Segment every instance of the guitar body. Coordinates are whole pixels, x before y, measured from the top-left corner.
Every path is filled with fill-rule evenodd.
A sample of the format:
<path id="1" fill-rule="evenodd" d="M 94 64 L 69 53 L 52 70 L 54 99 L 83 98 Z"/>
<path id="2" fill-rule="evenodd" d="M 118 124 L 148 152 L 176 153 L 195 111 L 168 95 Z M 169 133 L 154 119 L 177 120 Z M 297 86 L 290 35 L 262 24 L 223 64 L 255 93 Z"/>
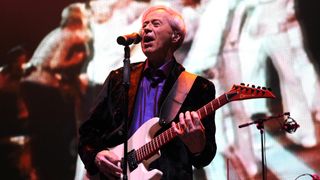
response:
<path id="1" fill-rule="evenodd" d="M 143 124 L 132 136 L 128 141 L 128 152 L 129 152 L 134 149 L 138 149 L 139 148 L 150 141 L 154 137 L 155 133 L 162 127 L 157 123 L 159 122 L 159 118 L 158 117 L 154 117 Z M 145 180 L 149 179 L 156 180 L 161 178 L 162 174 L 162 172 L 156 169 L 149 171 L 147 169 L 151 162 L 152 162 L 161 156 L 159 151 L 158 153 L 154 155 L 150 158 L 141 162 L 138 166 L 138 167 L 131 172 L 127 169 L 128 179 L 131 180 Z M 109 150 L 114 153 L 120 158 L 122 158 L 124 154 L 123 153 L 124 146 L 125 145 L 121 144 Z"/>

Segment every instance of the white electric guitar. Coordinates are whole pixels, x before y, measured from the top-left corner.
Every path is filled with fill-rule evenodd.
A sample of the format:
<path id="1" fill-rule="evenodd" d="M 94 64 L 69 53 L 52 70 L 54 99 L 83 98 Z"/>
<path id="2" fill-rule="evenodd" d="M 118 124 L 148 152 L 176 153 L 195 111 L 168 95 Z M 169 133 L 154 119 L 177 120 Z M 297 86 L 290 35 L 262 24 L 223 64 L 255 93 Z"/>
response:
<path id="1" fill-rule="evenodd" d="M 143 124 L 133 135 L 128 141 L 128 159 L 127 172 L 129 180 L 133 180 L 160 179 L 162 175 L 162 172 L 156 169 L 149 171 L 147 170 L 150 163 L 157 159 L 160 155 L 159 149 L 178 135 L 174 130 L 173 127 L 170 128 L 155 137 L 154 136 L 158 131 L 161 127 L 159 124 L 159 117 L 154 117 Z M 232 101 L 259 98 L 275 98 L 275 96 L 270 89 L 262 88 L 253 86 L 251 87 L 243 85 L 234 85 L 230 91 L 224 94 L 213 100 L 201 108 L 196 111 L 201 119 L 202 119 L 224 105 Z M 119 157 L 123 157 L 123 149 L 125 145 L 121 144 L 109 150 L 115 153 Z M 180 126 L 179 122 L 177 125 Z"/>

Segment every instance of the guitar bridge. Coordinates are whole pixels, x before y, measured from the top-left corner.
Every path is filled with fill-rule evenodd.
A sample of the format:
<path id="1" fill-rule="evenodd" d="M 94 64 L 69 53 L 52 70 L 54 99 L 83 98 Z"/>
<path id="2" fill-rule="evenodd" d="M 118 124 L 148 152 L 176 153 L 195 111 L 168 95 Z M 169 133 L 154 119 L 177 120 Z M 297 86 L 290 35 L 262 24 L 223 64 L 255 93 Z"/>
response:
<path id="1" fill-rule="evenodd" d="M 130 172 L 131 172 L 137 168 L 138 166 L 138 164 L 136 158 L 136 152 L 134 149 L 130 151 L 131 152 L 128 152 L 127 156 L 128 160 L 128 164 L 127 162 Z M 122 161 L 121 165 L 123 169 L 123 160 L 124 160 L 122 157 Z"/>

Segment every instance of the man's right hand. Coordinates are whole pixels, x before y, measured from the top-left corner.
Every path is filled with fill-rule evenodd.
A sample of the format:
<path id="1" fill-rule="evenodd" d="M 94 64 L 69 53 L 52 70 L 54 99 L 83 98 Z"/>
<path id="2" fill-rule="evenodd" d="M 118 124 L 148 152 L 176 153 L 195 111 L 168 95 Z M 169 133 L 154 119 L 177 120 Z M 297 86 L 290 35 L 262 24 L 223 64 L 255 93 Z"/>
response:
<path id="1" fill-rule="evenodd" d="M 110 177 L 110 175 L 114 177 L 120 177 L 122 172 L 122 170 L 120 166 L 121 162 L 121 161 L 117 155 L 112 152 L 108 150 L 104 150 L 97 153 L 97 154 L 95 158 L 95 163 L 101 173 L 103 173 L 105 176 Z"/>

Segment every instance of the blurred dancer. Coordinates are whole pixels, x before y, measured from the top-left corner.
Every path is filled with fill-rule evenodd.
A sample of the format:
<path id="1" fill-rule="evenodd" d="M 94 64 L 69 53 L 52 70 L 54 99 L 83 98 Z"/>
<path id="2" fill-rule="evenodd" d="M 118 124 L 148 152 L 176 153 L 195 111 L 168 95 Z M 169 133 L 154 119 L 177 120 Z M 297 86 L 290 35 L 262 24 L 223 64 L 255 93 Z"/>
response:
<path id="1" fill-rule="evenodd" d="M 118 36 L 128 33 L 133 33 L 130 30 L 129 26 L 138 19 L 143 10 L 149 5 L 144 2 L 139 2 L 131 0 L 122 0 L 118 1 L 114 0 L 107 1 L 101 0 L 94 0 L 90 2 L 91 13 L 90 24 L 93 32 L 94 44 L 94 56 L 87 69 L 87 74 L 90 82 L 95 84 L 102 85 L 105 79 L 108 75 L 111 69 L 122 67 L 123 63 L 124 52 L 123 47 L 117 44 L 116 40 Z M 137 27 L 132 30 L 139 31 Z"/>
<path id="2" fill-rule="evenodd" d="M 202 17 L 201 16 L 200 25 L 190 51 L 185 62 L 185 65 L 194 72 L 201 74 L 219 83 L 218 89 L 221 94 L 229 90 L 233 84 L 239 84 L 243 82 L 241 74 L 240 62 L 238 54 L 238 42 L 234 40 L 239 32 L 235 31 L 235 24 L 237 24 L 237 6 L 240 2 L 237 0 L 229 0 L 222 3 L 221 1 L 211 0 L 208 3 Z M 221 115 L 221 122 L 217 121 L 217 125 L 222 127 L 221 136 L 225 138 L 220 144 L 222 146 L 221 150 L 223 154 L 227 155 L 234 152 L 240 160 L 242 164 L 246 167 L 246 171 L 249 176 L 254 176 L 258 171 L 257 163 L 253 152 L 251 136 L 251 132 L 249 128 L 238 129 L 237 125 L 250 121 L 249 115 L 246 111 L 242 102 L 233 102 L 221 108 L 216 114 Z M 201 64 L 197 61 L 189 61 L 195 58 L 201 59 Z M 241 18 L 239 23 L 241 24 Z"/>
<path id="3" fill-rule="evenodd" d="M 244 0 L 243 5 L 247 12 L 251 11 L 250 19 L 244 24 L 244 28 L 240 36 L 239 49 L 243 80 L 264 85 L 266 78 L 264 71 L 266 67 L 265 61 L 269 56 L 273 64 L 278 73 L 283 107 L 283 112 L 290 112 L 292 117 L 295 118 L 300 125 L 300 129 L 293 134 L 287 134 L 287 137 L 297 144 L 307 148 L 314 147 L 316 144 L 315 130 L 311 114 L 311 99 L 306 97 L 311 95 L 312 99 L 320 96 L 315 94 L 320 92 L 314 89 L 318 88 L 319 86 L 315 71 L 307 56 L 305 51 L 302 46 L 301 32 L 295 16 L 292 0 Z M 245 102 L 245 106 L 250 113 L 260 112 L 267 112 L 266 103 L 255 104 L 251 102 Z M 303 74 L 299 73 L 302 69 Z M 302 75 L 304 80 L 302 82 Z"/>
<path id="4" fill-rule="evenodd" d="M 8 52 L 4 66 L 0 67 L 0 124 L 0 161 L 1 177 L 4 179 L 28 179 L 31 169 L 30 161 L 21 161 L 24 153 L 26 153 L 28 145 L 27 127 L 29 112 L 21 96 L 20 89 L 20 81 L 26 73 L 24 65 L 28 60 L 28 55 L 26 50 L 21 46 L 16 46 Z M 22 164 L 27 164 L 23 168 Z"/>
<path id="5" fill-rule="evenodd" d="M 27 103 L 30 114 L 30 124 L 31 144 L 32 162 L 36 170 L 36 173 L 39 179 L 72 179 L 73 175 L 76 153 L 75 141 L 76 137 L 76 110 L 79 106 L 80 100 L 84 90 L 79 75 L 83 66 L 90 55 L 89 44 L 91 40 L 91 33 L 88 27 L 87 13 L 84 4 L 80 3 L 75 3 L 66 7 L 62 12 L 61 22 L 60 26 L 48 34 L 39 45 L 33 55 L 29 63 L 30 66 L 34 66 L 35 70 L 27 77 L 23 81 L 22 91 Z"/>

